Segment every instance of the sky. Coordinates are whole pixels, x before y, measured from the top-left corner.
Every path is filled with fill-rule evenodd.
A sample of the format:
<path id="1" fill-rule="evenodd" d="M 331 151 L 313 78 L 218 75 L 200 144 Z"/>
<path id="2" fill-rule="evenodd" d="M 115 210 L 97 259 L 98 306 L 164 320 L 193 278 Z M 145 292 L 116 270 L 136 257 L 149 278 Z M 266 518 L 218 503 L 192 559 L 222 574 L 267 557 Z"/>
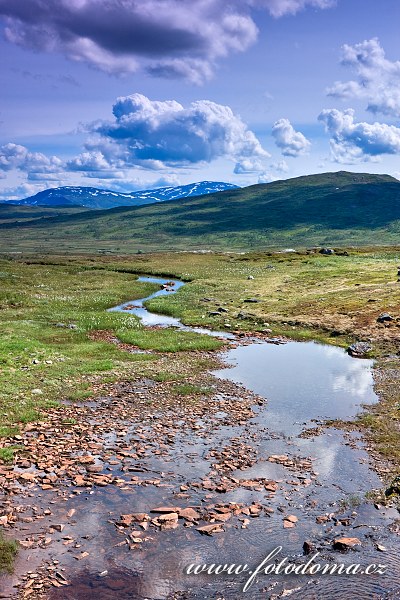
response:
<path id="1" fill-rule="evenodd" d="M 84 185 L 122 191 L 130 191 L 209 180 L 230 182 L 242 186 L 314 173 L 344 170 L 359 172 L 387 173 L 400 179 L 400 0 L 195 0 L 4 0 L 0 0 L 0 200 L 24 198 L 47 188 L 69 185 Z"/>

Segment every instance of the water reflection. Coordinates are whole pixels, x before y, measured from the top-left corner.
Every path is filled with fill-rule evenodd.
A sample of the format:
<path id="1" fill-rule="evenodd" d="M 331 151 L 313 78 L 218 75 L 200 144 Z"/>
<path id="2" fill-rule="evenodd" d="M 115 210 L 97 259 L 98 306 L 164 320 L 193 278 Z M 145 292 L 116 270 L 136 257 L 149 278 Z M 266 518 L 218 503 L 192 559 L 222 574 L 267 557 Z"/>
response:
<path id="1" fill-rule="evenodd" d="M 231 369 L 215 372 L 217 376 L 242 384 L 247 388 L 268 399 L 268 424 L 287 436 L 297 432 L 312 419 L 347 419 L 355 417 L 359 411 L 361 404 L 371 404 L 378 400 L 373 388 L 372 365 L 374 361 L 357 359 L 349 356 L 343 349 L 310 342 L 304 343 L 290 342 L 282 346 L 277 346 L 266 343 L 243 346 L 230 350 L 225 357 L 227 363 L 233 365 Z"/>

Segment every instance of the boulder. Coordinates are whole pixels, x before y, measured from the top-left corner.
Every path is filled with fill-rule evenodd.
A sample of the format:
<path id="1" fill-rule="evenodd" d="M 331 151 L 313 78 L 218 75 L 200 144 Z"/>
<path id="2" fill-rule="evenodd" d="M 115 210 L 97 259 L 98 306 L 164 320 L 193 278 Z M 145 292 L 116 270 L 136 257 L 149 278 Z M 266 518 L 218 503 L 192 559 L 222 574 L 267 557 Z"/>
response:
<path id="1" fill-rule="evenodd" d="M 239 319 L 245 320 L 246 319 L 251 319 L 252 317 L 248 314 L 242 311 L 241 311 L 237 314 L 236 318 Z"/>
<path id="2" fill-rule="evenodd" d="M 393 317 L 388 313 L 382 313 L 378 316 L 377 321 L 379 323 L 381 323 L 393 321 Z"/>
<path id="3" fill-rule="evenodd" d="M 329 248 L 322 248 L 319 252 L 320 254 L 327 255 L 331 255 L 335 254 L 335 251 L 333 249 Z"/>
<path id="4" fill-rule="evenodd" d="M 385 496 L 388 497 L 392 495 L 400 495 L 400 476 L 396 476 L 389 486 L 390 487 L 385 490 Z"/>
<path id="5" fill-rule="evenodd" d="M 363 342 L 359 341 L 361 342 L 356 342 L 348 347 L 347 351 L 349 355 L 358 358 L 365 358 L 372 349 L 372 346 L 367 342 Z"/>

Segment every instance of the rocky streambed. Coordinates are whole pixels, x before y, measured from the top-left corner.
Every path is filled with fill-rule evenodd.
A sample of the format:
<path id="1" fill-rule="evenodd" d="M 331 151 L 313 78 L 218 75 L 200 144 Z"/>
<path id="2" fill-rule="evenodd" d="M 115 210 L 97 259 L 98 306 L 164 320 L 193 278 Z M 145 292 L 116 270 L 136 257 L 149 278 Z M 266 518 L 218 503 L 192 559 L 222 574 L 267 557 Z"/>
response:
<path id="1" fill-rule="evenodd" d="M 68 404 L 62 410 L 50 409 L 41 423 L 30 423 L 16 443 L 25 446 L 14 466 L 0 468 L 1 496 L 1 522 L 22 545 L 14 576 L 0 577 L 0 597 L 67 599 L 168 599 L 279 598 L 394 598 L 400 589 L 398 512 L 367 500 L 366 495 L 381 485 L 359 435 L 322 427 L 326 418 L 348 419 L 356 415 L 362 404 L 376 402 L 370 361 L 352 358 L 340 349 L 313 343 L 271 343 L 253 339 L 241 344 L 231 336 L 217 372 L 196 376 L 195 383 L 204 393 L 178 400 L 171 384 L 147 378 L 102 385 L 91 402 Z M 319 564 L 383 564 L 385 573 L 345 575 L 260 574 L 245 593 L 242 588 L 250 575 L 187 574 L 188 564 L 247 564 L 253 571 L 274 548 L 283 548 L 271 562 L 279 563 L 285 556 L 291 563 L 302 566 L 317 552 Z M 179 321 L 146 312 L 143 298 L 116 308 L 136 312 L 148 325 L 185 327 Z M 156 294 L 172 294 L 181 282 L 156 280 L 165 287 Z M 188 367 L 187 381 L 195 381 Z"/>

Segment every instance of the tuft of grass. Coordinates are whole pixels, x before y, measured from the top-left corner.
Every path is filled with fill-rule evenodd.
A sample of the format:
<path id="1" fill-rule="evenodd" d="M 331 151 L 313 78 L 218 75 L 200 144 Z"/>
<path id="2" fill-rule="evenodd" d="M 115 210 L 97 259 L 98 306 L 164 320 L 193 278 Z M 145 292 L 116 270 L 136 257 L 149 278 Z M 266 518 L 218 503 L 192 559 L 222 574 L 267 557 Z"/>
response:
<path id="1" fill-rule="evenodd" d="M 180 384 L 172 386 L 172 392 L 176 394 L 181 396 L 198 395 L 211 395 L 212 391 L 211 388 L 199 386 L 194 384 L 184 383 L 185 384 Z"/>
<path id="2" fill-rule="evenodd" d="M 0 461 L 6 464 L 12 464 L 14 459 L 14 455 L 16 451 L 16 450 L 21 449 L 17 446 L 13 446 L 9 447 L 6 447 L 0 448 Z"/>
<path id="3" fill-rule="evenodd" d="M 166 382 L 179 381 L 185 378 L 186 376 L 182 374 L 171 372 L 164 371 L 160 371 L 156 373 L 149 372 L 148 377 L 157 382 Z"/>
<path id="4" fill-rule="evenodd" d="M 77 423 L 76 419 L 72 418 L 64 418 L 66 419 L 62 419 L 61 424 L 64 426 L 75 425 Z"/>
<path id="5" fill-rule="evenodd" d="M 19 434 L 19 428 L 15 426 L 9 427 L 11 426 L 0 426 L 0 438 L 3 437 L 12 437 Z"/>
<path id="6" fill-rule="evenodd" d="M 222 342 L 213 337 L 196 333 L 176 330 L 171 328 L 151 330 L 135 330 L 123 329 L 117 330 L 116 334 L 122 342 L 134 345 L 142 349 L 164 352 L 201 351 L 218 350 L 223 346 Z"/>
<path id="7" fill-rule="evenodd" d="M 5 539 L 3 534 L 0 529 L 0 573 L 5 572 L 12 573 L 13 569 L 14 561 L 18 553 L 18 543 L 13 540 L 9 540 Z"/>

